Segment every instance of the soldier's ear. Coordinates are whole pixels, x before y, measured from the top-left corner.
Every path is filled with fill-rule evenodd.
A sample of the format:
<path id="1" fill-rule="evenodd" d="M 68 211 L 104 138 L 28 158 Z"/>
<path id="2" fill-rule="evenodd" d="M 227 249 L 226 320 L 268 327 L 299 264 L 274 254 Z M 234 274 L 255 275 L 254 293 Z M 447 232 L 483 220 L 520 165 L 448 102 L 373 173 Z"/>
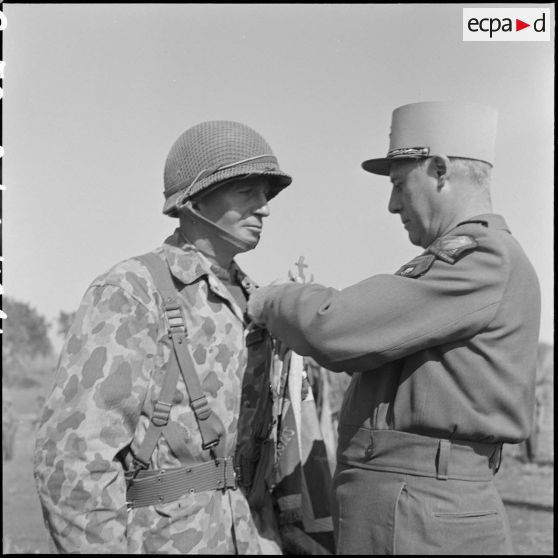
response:
<path id="1" fill-rule="evenodd" d="M 442 154 L 437 154 L 432 156 L 431 161 L 431 168 L 434 174 L 438 180 L 438 187 L 441 188 L 443 187 L 449 175 L 450 169 L 450 160 L 446 155 Z"/>

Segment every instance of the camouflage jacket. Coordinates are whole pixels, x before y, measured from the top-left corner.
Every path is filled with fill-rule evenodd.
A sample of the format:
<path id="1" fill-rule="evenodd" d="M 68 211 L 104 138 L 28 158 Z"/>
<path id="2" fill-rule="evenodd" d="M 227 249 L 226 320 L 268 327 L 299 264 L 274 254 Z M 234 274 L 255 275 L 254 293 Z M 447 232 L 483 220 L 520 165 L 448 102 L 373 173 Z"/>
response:
<path id="1" fill-rule="evenodd" d="M 173 502 L 127 510 L 124 465 L 118 457 L 128 449 L 136 450 L 144 437 L 172 349 L 166 333 L 161 299 L 146 268 L 137 259 L 131 258 L 117 265 L 94 281 L 87 290 L 63 347 L 52 392 L 47 400 L 37 437 L 34 461 L 34 473 L 46 523 L 58 551 L 88 553 L 281 554 L 276 525 L 270 497 L 259 513 L 251 510 L 243 490 L 211 491 L 188 494 Z M 245 339 L 249 328 L 240 308 L 223 284 L 212 272 L 206 259 L 175 232 L 155 253 L 166 257 L 173 275 L 183 284 L 195 284 L 194 291 L 181 291 L 193 357 L 201 384 L 211 408 L 224 425 L 224 455 L 233 455 L 238 447 L 250 445 L 251 427 L 260 420 L 254 416 L 259 395 L 270 383 L 263 373 L 250 370 Z M 180 460 L 171 451 L 164 437 L 160 437 L 151 459 L 152 468 L 170 468 L 210 461 L 209 451 L 202 449 L 200 433 L 189 402 L 184 381 L 180 379 L 175 394 L 170 418 L 178 425 L 187 441 L 189 455 Z M 238 277 L 246 277 L 234 263 Z"/>

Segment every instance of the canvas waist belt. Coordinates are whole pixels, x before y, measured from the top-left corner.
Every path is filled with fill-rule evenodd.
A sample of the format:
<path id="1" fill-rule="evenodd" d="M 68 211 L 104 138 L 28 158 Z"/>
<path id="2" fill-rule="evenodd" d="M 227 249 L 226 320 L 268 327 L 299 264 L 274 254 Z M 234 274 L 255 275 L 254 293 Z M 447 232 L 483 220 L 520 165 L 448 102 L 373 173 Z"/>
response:
<path id="1" fill-rule="evenodd" d="M 234 466 L 232 457 L 220 458 L 200 464 L 171 469 L 147 470 L 140 470 L 129 482 L 127 492 L 128 509 L 146 506 L 162 504 L 174 501 L 189 493 L 196 493 L 205 491 L 234 489 L 238 487 L 237 473 Z"/>
<path id="2" fill-rule="evenodd" d="M 489 444 L 465 441 L 443 439 L 393 430 L 374 430 L 355 426 L 339 425 L 339 443 L 337 456 L 340 463 L 357 467 L 403 473 L 421 476 L 434 477 L 442 480 L 451 479 L 478 481 L 491 479 L 498 469 L 501 461 L 501 444 Z"/>

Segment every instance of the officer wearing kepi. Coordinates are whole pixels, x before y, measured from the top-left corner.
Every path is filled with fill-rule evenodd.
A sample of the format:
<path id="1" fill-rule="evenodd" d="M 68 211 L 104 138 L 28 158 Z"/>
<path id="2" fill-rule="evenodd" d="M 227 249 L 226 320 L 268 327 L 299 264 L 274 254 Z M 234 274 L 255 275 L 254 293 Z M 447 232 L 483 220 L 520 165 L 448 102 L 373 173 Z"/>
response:
<path id="1" fill-rule="evenodd" d="M 45 519 L 57 551 L 65 553 L 148 554 L 282 554 L 270 491 L 273 460 L 273 405 L 268 366 L 272 349 L 270 336 L 249 322 L 244 311 L 252 283 L 233 260 L 236 255 L 256 248 L 269 210 L 268 202 L 292 181 L 281 169 L 269 145 L 259 133 L 244 124 L 231 121 L 200 122 L 180 135 L 169 151 L 164 170 L 164 214 L 180 219 L 178 228 L 161 246 L 147 254 L 125 260 L 95 279 L 86 291 L 63 348 L 53 390 L 47 400 L 36 442 L 34 472 Z"/>
<path id="2" fill-rule="evenodd" d="M 423 252 L 392 274 L 378 274 L 342 290 L 317 285 L 281 284 L 259 288 L 250 298 L 248 312 L 254 319 L 299 354 L 311 356 L 327 369 L 353 372 L 340 415 L 336 473 L 334 478 L 337 548 L 339 554 L 506 554 L 512 552 L 509 527 L 504 508 L 492 479 L 500 464 L 502 443 L 517 444 L 529 435 L 534 400 L 535 370 L 540 318 L 540 290 L 534 269 L 502 216 L 493 213 L 489 190 L 498 115 L 492 108 L 473 103 L 423 102 L 399 107 L 393 112 L 388 156 L 362 162 L 365 171 L 391 178 L 392 188 L 388 211 L 399 216 L 412 244 L 423 248 Z"/>

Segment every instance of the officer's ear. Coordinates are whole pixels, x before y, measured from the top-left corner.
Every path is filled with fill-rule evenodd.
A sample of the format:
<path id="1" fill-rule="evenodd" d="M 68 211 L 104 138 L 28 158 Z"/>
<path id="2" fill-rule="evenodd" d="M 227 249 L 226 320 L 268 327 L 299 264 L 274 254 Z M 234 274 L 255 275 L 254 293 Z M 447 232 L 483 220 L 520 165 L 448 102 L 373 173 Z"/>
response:
<path id="1" fill-rule="evenodd" d="M 450 160 L 446 155 L 442 154 L 437 154 L 432 156 L 431 161 L 431 170 L 438 180 L 438 188 L 442 189 L 449 175 L 450 169 Z"/>

